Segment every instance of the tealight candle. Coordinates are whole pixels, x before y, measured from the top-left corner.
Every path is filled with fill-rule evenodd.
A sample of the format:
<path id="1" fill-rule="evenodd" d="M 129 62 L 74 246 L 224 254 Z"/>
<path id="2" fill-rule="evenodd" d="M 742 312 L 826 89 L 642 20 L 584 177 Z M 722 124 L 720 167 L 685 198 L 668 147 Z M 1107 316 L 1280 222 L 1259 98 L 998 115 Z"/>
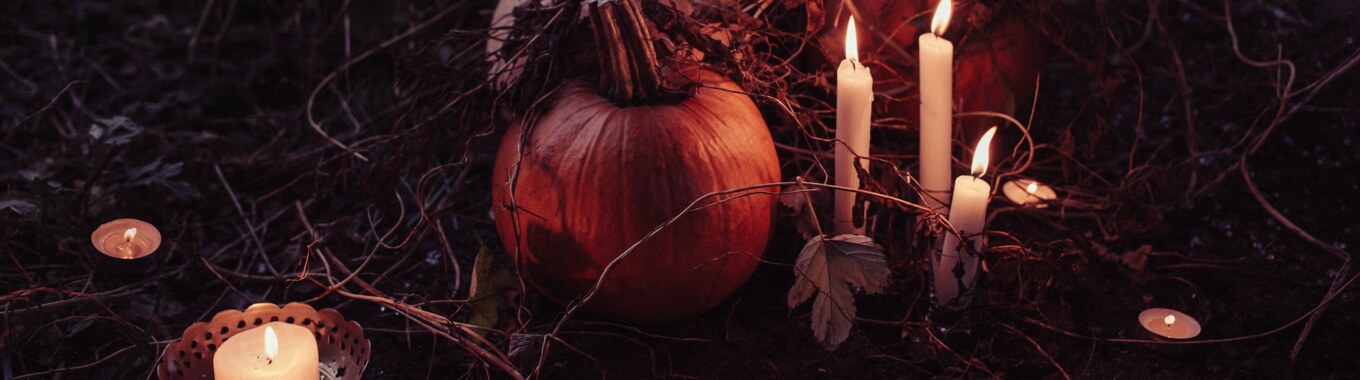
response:
<path id="1" fill-rule="evenodd" d="M 852 16 L 847 29 L 845 45 L 846 57 L 838 66 L 836 88 L 837 101 L 835 159 L 835 183 L 839 186 L 857 189 L 860 185 L 859 169 L 867 170 L 870 145 L 870 114 L 873 97 L 873 79 L 869 69 L 859 62 L 855 24 Z M 834 198 L 834 218 L 835 234 L 864 234 L 864 207 L 859 208 L 859 218 L 854 217 L 857 194 L 849 191 L 836 191 Z M 857 226 L 855 219 L 861 221 Z"/>
<path id="2" fill-rule="evenodd" d="M 977 145 L 971 167 L 971 175 L 959 176 L 954 184 L 948 221 L 959 234 L 946 233 L 940 253 L 932 256 L 933 267 L 932 271 L 938 305 L 948 309 L 961 309 L 969 303 L 968 297 L 960 297 L 961 289 L 967 290 L 972 288 L 976 280 L 979 259 L 975 253 L 981 249 L 983 238 L 982 233 L 985 228 L 986 211 L 991 189 L 990 185 L 980 178 L 986 171 L 989 156 L 988 151 L 992 139 L 996 131 L 995 126 L 984 134 Z M 960 235 L 969 239 L 966 243 L 959 239 Z"/>
<path id="3" fill-rule="evenodd" d="M 1057 197 L 1055 191 L 1051 187 L 1031 179 L 1018 179 L 1004 183 L 1001 190 L 1009 201 L 1018 205 L 1033 205 L 1037 208 L 1043 208 L 1048 206 L 1047 202 L 1054 201 Z"/>
<path id="4" fill-rule="evenodd" d="M 952 128 L 953 44 L 943 36 L 949 24 L 951 9 L 951 0 L 942 0 L 935 11 L 930 30 L 918 38 L 920 101 L 920 139 L 919 180 L 924 191 L 925 205 L 942 214 L 948 214 L 948 204 L 944 203 L 949 193 L 952 174 Z"/>
<path id="5" fill-rule="evenodd" d="M 108 256 L 121 259 L 134 259 L 144 257 L 151 254 L 159 247 L 161 240 L 161 234 L 152 224 L 136 219 L 125 218 L 111 221 L 103 224 L 94 231 L 91 236 L 91 241 L 97 250 Z"/>
<path id="6" fill-rule="evenodd" d="M 280 380 L 314 380 L 320 377 L 317 343 L 311 331 L 307 328 L 283 322 L 272 322 L 260 327 L 245 331 L 232 336 L 221 345 L 213 355 L 213 367 L 215 379 L 220 380 L 275 379 Z"/>
<path id="7" fill-rule="evenodd" d="M 1196 319 L 1180 311 L 1162 308 L 1152 308 L 1144 311 L 1138 317 L 1141 326 L 1148 331 L 1158 336 L 1170 339 L 1188 339 L 1196 337 L 1201 331 L 1201 327 Z"/>

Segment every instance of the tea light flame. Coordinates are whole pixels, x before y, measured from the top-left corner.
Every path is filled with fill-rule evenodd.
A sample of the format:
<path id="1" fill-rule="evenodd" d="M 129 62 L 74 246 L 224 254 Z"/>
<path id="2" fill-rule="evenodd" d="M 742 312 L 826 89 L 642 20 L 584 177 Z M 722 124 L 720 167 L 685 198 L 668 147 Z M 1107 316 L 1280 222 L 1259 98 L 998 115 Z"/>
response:
<path id="1" fill-rule="evenodd" d="M 855 66 L 859 66 L 857 42 L 857 35 L 854 18 L 851 15 L 847 30 L 845 44 L 845 49 L 846 59 L 851 62 Z"/>
<path id="2" fill-rule="evenodd" d="M 279 345 L 277 335 L 272 327 L 273 326 L 266 326 L 265 333 L 265 346 L 264 348 L 266 357 L 271 361 L 278 355 Z"/>
<path id="3" fill-rule="evenodd" d="M 161 240 L 161 234 L 153 225 L 137 219 L 123 218 L 113 220 L 100 225 L 91 235 L 91 242 L 98 251 L 110 257 L 121 259 L 134 259 L 144 257 L 152 253 L 159 247 Z"/>
<path id="4" fill-rule="evenodd" d="M 972 176 L 977 177 L 981 177 L 986 171 L 989 159 L 989 152 L 990 143 L 998 127 L 991 127 L 982 137 L 978 142 L 972 162 L 971 169 Z"/>
<path id="5" fill-rule="evenodd" d="M 1030 182 L 1026 189 L 1025 189 L 1028 194 L 1033 195 L 1038 189 L 1038 183 L 1036 182 Z"/>
<path id="6" fill-rule="evenodd" d="M 1143 329 L 1152 334 L 1164 338 L 1182 340 L 1196 338 L 1202 331 L 1202 326 L 1194 317 L 1176 310 L 1161 308 L 1152 308 L 1143 311 L 1138 316 L 1138 322 Z"/>
<path id="7" fill-rule="evenodd" d="M 137 228 L 132 227 L 125 230 L 123 234 L 124 242 L 118 245 L 115 250 L 120 253 L 123 259 L 133 259 L 137 255 L 136 248 L 133 241 L 137 234 Z"/>
<path id="8" fill-rule="evenodd" d="M 952 0 L 941 0 L 935 11 L 931 24 L 931 32 L 937 36 L 944 35 L 948 27 L 952 10 Z"/>

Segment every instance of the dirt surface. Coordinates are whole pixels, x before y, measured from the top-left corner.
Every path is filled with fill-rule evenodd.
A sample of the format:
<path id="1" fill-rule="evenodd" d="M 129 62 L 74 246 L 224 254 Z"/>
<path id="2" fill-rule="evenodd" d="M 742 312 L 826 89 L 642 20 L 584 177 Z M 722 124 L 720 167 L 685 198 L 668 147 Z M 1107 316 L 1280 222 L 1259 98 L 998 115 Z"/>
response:
<path id="1" fill-rule="evenodd" d="M 1284 2 L 1251 0 L 1215 1 L 1085 2 L 1030 0 L 967 2 L 955 37 L 964 47 L 998 38 L 996 14 L 1019 14 L 1036 21 L 1025 29 L 1046 46 L 1036 88 L 1011 112 L 1032 131 L 1034 161 L 1025 167 L 1023 154 L 1002 155 L 997 166 L 1055 185 L 1064 202 L 1042 210 L 992 202 L 984 276 L 967 319 L 931 326 L 927 258 L 918 245 L 918 213 L 875 199 L 873 237 L 885 247 L 893 275 L 887 294 L 857 296 L 859 312 L 849 340 L 829 352 L 812 336 L 809 306 L 787 307 L 794 260 L 805 240 L 792 209 L 781 209 L 764 263 L 738 293 L 699 319 L 634 328 L 585 314 L 561 323 L 564 309 L 518 286 L 490 216 L 491 167 L 502 132 L 564 77 L 593 75 L 592 49 L 572 6 L 520 11 L 535 27 L 515 29 L 507 46 L 531 52 L 523 80 L 503 90 L 489 85 L 485 51 L 493 1 L 226 2 L 19 1 L 0 4 L 0 337 L 2 378 L 152 378 L 163 348 L 191 324 L 222 310 L 263 302 L 303 302 L 335 309 L 364 326 L 374 354 L 364 378 L 507 378 L 505 367 L 550 378 L 1360 378 L 1360 304 L 1352 283 L 1358 271 L 1341 259 L 1360 247 L 1360 77 L 1353 68 L 1360 57 L 1359 7 L 1343 0 Z M 840 8 L 761 0 L 733 8 L 715 0 L 686 16 L 651 5 L 645 9 L 665 35 L 700 47 L 702 63 L 734 78 L 754 94 L 777 142 L 785 180 L 821 181 L 830 162 L 834 70 L 823 52 L 836 50 L 813 21 Z M 916 120 L 898 114 L 914 85 L 883 78 L 914 76 L 913 46 L 884 47 L 863 53 L 881 83 L 873 136 L 876 180 L 866 189 L 913 200 L 906 176 L 915 166 Z M 107 258 L 92 248 L 87 237 L 100 223 L 126 216 L 157 225 L 165 239 L 158 253 L 135 262 Z M 1204 325 L 1198 345 L 1147 341 L 1134 318 L 1149 306 L 1186 310 Z M 490 294 L 471 295 L 479 253 L 492 262 L 481 275 L 511 274 Z M 1006 127 L 997 142 L 1001 152 L 1029 152 L 1018 129 Z M 474 343 L 465 323 L 483 326 L 486 343 Z M 731 41 L 704 40 L 715 28 L 731 32 Z"/>

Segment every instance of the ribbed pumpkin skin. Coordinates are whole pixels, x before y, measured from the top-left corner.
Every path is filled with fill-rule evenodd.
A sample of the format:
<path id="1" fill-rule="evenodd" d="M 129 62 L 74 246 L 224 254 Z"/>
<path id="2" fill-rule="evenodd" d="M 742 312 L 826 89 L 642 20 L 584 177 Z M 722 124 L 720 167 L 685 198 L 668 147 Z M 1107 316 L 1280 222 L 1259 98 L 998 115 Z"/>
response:
<path id="1" fill-rule="evenodd" d="M 574 80 L 559 89 L 551 106 L 532 129 L 520 162 L 515 199 L 519 211 L 520 265 L 527 281 L 554 301 L 565 304 L 585 294 L 607 264 L 654 228 L 671 218 L 697 198 L 714 191 L 779 181 L 779 164 L 770 135 L 758 110 L 747 95 L 701 87 L 693 97 L 677 103 L 618 108 L 599 95 L 592 85 Z M 699 315 L 732 294 L 754 271 L 765 248 L 771 228 L 776 198 L 758 193 L 689 214 L 648 240 L 611 272 L 585 311 L 625 322 L 647 324 L 679 320 Z M 518 156 L 521 128 L 517 123 L 503 137 L 493 174 L 493 197 L 497 229 L 510 254 L 515 254 L 516 239 L 509 204 L 507 183 Z M 736 85 L 715 73 L 691 68 L 683 76 L 710 87 L 741 91 Z"/>

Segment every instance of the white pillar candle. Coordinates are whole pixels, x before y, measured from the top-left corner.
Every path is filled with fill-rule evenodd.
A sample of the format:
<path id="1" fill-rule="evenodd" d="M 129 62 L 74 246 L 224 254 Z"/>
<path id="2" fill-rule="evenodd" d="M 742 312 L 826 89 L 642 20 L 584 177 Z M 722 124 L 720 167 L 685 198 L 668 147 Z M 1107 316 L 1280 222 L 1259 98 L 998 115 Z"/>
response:
<path id="1" fill-rule="evenodd" d="M 317 344 L 311 329 L 283 322 L 271 322 L 263 326 L 242 332 L 228 338 L 214 353 L 213 361 L 215 380 L 244 380 L 263 379 L 286 380 L 317 380 L 320 376 Z"/>
<path id="2" fill-rule="evenodd" d="M 1160 308 L 1151 308 L 1140 313 L 1139 318 L 1140 325 L 1149 332 L 1165 338 L 1176 339 L 1188 339 L 1193 338 L 1201 332 L 1201 327 L 1196 319 L 1182 312 L 1170 309 Z"/>
<path id="3" fill-rule="evenodd" d="M 918 37 L 919 78 L 921 106 L 920 111 L 920 139 L 919 180 L 925 193 L 924 204 L 937 212 L 946 214 L 948 205 L 944 203 L 950 191 L 952 134 L 953 44 L 942 37 L 948 27 L 951 10 L 951 0 L 941 0 L 936 10 L 931 25 L 931 31 Z"/>
<path id="4" fill-rule="evenodd" d="M 980 178 L 986 172 L 989 144 L 997 128 L 993 127 L 980 139 L 973 158 L 971 175 L 958 176 L 954 184 L 948 221 L 959 234 L 968 238 L 966 248 L 954 233 L 946 233 L 941 252 L 933 257 L 933 275 L 938 305 L 951 309 L 960 309 L 968 305 L 969 297 L 960 298 L 961 291 L 971 290 L 976 279 L 978 260 L 976 253 L 981 251 L 987 209 L 991 188 L 988 183 Z"/>
<path id="5" fill-rule="evenodd" d="M 860 180 L 856 166 L 867 171 L 870 145 L 870 115 L 873 98 L 872 84 L 873 80 L 869 69 L 860 63 L 857 52 L 857 39 L 853 16 L 849 22 L 846 35 L 846 58 L 840 63 L 837 74 L 836 92 L 837 96 L 836 119 L 835 172 L 835 185 L 859 189 Z M 865 234 L 863 208 L 859 208 L 861 224 L 856 227 L 854 213 L 856 193 L 845 191 L 836 191 L 834 197 L 835 211 L 834 216 L 835 234 Z"/>

